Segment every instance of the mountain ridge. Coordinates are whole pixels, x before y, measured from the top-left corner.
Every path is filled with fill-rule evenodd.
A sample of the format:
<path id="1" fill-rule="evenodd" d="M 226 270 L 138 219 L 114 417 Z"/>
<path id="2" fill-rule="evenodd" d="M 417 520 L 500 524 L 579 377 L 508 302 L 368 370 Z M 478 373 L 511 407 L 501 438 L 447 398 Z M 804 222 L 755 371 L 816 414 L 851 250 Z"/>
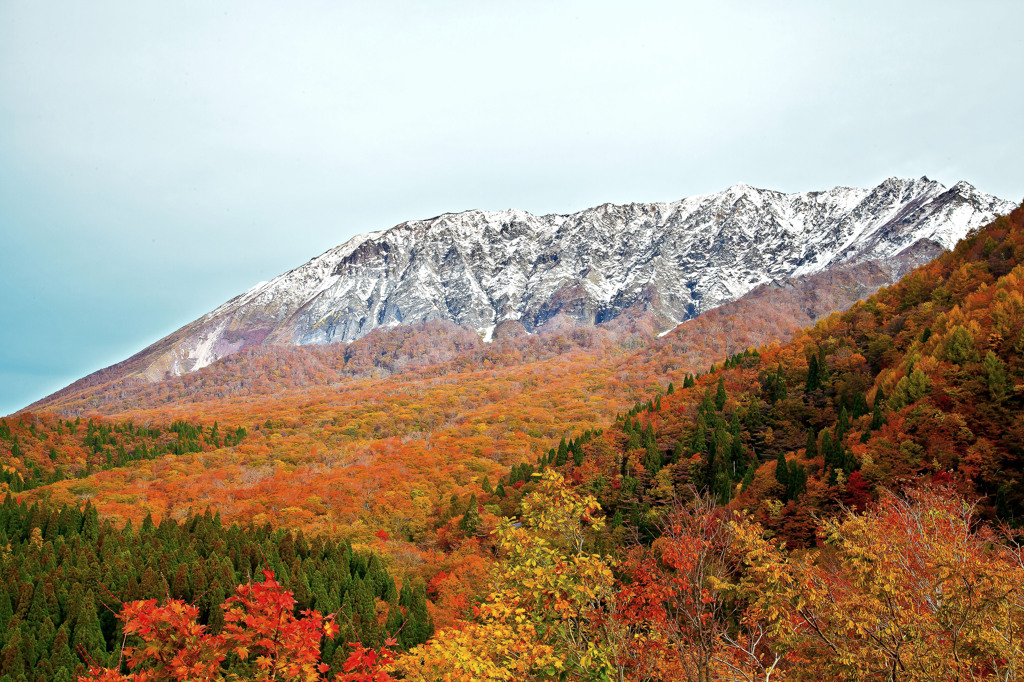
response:
<path id="1" fill-rule="evenodd" d="M 355 340 L 375 329 L 444 318 L 473 329 L 488 341 L 499 324 L 513 322 L 532 334 L 558 313 L 589 325 L 611 320 L 627 311 L 648 310 L 665 330 L 774 280 L 820 272 L 838 264 L 887 259 L 925 239 L 949 249 L 964 234 L 1014 206 L 960 182 L 948 188 L 925 177 L 915 180 L 891 178 L 870 189 L 838 187 L 827 190 L 789 194 L 737 184 L 721 192 L 660 203 L 603 204 L 574 213 L 537 216 L 518 208 L 495 211 L 471 210 L 401 223 L 390 229 L 362 234 L 273 279 L 255 286 L 124 361 L 74 383 L 74 387 L 98 373 L 154 381 L 191 372 L 239 350 L 265 344 L 301 345 Z"/>
<path id="2" fill-rule="evenodd" d="M 788 340 L 792 334 L 830 313 L 845 311 L 851 304 L 898 280 L 905 273 L 945 252 L 938 243 L 922 240 L 889 260 L 842 264 L 814 274 L 775 280 L 758 286 L 741 297 L 655 336 L 656 322 L 650 312 L 627 314 L 597 325 L 583 325 L 560 313 L 531 335 L 518 321 L 506 320 L 495 330 L 492 343 L 484 343 L 479 335 L 448 320 L 432 320 L 376 330 L 348 344 L 262 345 L 249 347 L 193 372 L 154 383 L 131 376 L 58 392 L 26 409 L 55 411 L 65 417 L 96 413 L 115 414 L 165 405 L 201 402 L 215 394 L 224 398 L 276 393 L 296 388 L 297 371 L 304 377 L 297 382 L 308 390 L 313 384 L 324 386 L 343 381 L 422 370 L 444 374 L 446 364 L 495 367 L 558 354 L 577 347 L 618 346 L 632 357 L 644 348 L 666 366 L 675 365 L 696 373 L 722 358 L 745 349 Z M 235 385 L 243 374 L 247 379 Z"/>

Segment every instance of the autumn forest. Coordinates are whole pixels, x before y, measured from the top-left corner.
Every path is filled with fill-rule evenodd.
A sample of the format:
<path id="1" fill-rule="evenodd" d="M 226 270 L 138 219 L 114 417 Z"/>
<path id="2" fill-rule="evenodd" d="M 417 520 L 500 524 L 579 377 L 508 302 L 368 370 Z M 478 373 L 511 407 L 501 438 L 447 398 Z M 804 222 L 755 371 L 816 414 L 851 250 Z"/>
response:
<path id="1" fill-rule="evenodd" d="M 102 375 L 44 406 L 0 419 L 0 682 L 95 680 L 329 680 L 343 682 L 518 680 L 752 681 L 847 680 L 1017 680 L 1024 674 L 1024 206 L 967 236 L 953 249 L 865 298 L 860 274 L 836 272 L 807 289 L 767 290 L 687 321 L 661 337 L 644 311 L 593 327 L 558 318 L 544 334 L 482 342 L 474 331 L 436 320 L 377 331 L 350 344 L 244 349 L 196 372 L 154 383 Z"/>

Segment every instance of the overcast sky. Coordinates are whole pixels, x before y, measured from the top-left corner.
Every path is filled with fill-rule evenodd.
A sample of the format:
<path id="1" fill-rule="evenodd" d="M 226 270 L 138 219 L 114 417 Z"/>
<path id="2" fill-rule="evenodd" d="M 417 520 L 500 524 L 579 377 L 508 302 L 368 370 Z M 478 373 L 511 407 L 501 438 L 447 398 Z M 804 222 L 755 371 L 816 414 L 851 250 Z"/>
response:
<path id="1" fill-rule="evenodd" d="M 270 279 L 360 232 L 470 207 L 567 213 L 604 202 L 664 201 L 723 189 L 738 182 L 787 191 L 875 185 L 887 176 L 930 177 L 949 185 L 961 179 L 1006 199 L 1024 199 L 1023 2 L 594 2 L 180 2 L 0 2 L 0 414 L 10 413 L 85 375 L 130 355 L 262 280 Z"/>

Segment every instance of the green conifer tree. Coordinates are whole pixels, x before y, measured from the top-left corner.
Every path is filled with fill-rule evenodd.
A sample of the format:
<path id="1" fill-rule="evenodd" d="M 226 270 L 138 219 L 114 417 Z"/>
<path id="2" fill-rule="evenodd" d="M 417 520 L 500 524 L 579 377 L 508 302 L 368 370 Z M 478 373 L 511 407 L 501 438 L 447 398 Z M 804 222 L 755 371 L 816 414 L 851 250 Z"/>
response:
<path id="1" fill-rule="evenodd" d="M 854 398 L 851 417 L 855 419 L 870 413 L 870 409 L 867 403 L 866 398 L 863 393 L 858 391 Z"/>
<path id="2" fill-rule="evenodd" d="M 0 673 L 15 678 L 20 675 L 24 676 L 26 669 L 25 659 L 21 647 L 22 641 L 21 628 L 15 627 L 8 632 L 4 645 L 0 651 Z"/>
<path id="3" fill-rule="evenodd" d="M 807 434 L 805 458 L 809 460 L 816 458 L 818 455 L 817 439 L 814 430 L 810 429 Z"/>
<path id="4" fill-rule="evenodd" d="M 755 397 L 751 402 L 747 409 L 745 417 L 746 426 L 749 431 L 753 432 L 760 428 L 763 420 L 760 409 L 760 401 Z"/>
<path id="5" fill-rule="evenodd" d="M 708 448 L 707 441 L 707 426 L 702 412 L 697 417 L 694 434 L 691 444 L 691 451 L 695 453 L 702 453 L 707 452 Z"/>
<path id="6" fill-rule="evenodd" d="M 832 469 L 837 465 L 835 448 L 831 430 L 825 429 L 821 436 L 821 454 L 824 460 L 824 466 L 826 470 Z"/>
<path id="7" fill-rule="evenodd" d="M 846 408 L 844 405 L 840 411 L 838 418 L 836 429 L 836 440 L 841 441 L 850 428 L 850 422 L 848 413 Z"/>
<path id="8" fill-rule="evenodd" d="M 14 615 L 10 596 L 7 587 L 0 587 L 0 633 L 5 632 L 9 623 Z"/>
<path id="9" fill-rule="evenodd" d="M 662 466 L 662 455 L 654 442 L 649 442 L 646 446 L 646 453 L 644 462 L 645 468 L 652 477 L 656 475 L 660 470 Z"/>
<path id="10" fill-rule="evenodd" d="M 883 401 L 876 399 L 874 404 L 870 426 L 870 430 L 874 431 L 880 429 L 885 423 L 885 418 L 883 410 Z"/>
<path id="11" fill-rule="evenodd" d="M 787 499 L 794 500 L 806 491 L 807 475 L 805 467 L 795 462 L 788 466 Z"/>
<path id="12" fill-rule="evenodd" d="M 677 441 L 673 449 L 671 459 L 672 463 L 678 463 L 682 457 L 684 451 L 684 447 L 682 441 Z"/>
<path id="13" fill-rule="evenodd" d="M 55 636 L 49 660 L 53 669 L 57 672 L 65 670 L 70 674 L 74 669 L 78 661 L 72 654 L 69 644 L 68 630 L 66 625 L 61 625 L 58 629 Z"/>
<path id="14" fill-rule="evenodd" d="M 812 355 L 809 361 L 807 378 L 805 388 L 805 392 L 810 393 L 816 390 L 820 387 L 820 381 L 818 360 L 816 355 Z"/>
<path id="15" fill-rule="evenodd" d="M 716 389 L 715 402 L 715 409 L 720 412 L 724 407 L 727 397 L 727 396 L 724 384 L 724 378 L 720 375 L 719 377 Z"/>
<path id="16" fill-rule="evenodd" d="M 756 464 L 752 461 L 747 468 L 741 483 L 741 492 L 746 490 L 753 482 L 756 471 Z"/>
<path id="17" fill-rule="evenodd" d="M 481 519 L 478 508 L 478 503 L 475 494 L 472 494 L 466 510 L 459 524 L 460 530 L 468 537 L 475 534 Z"/>
<path id="18" fill-rule="evenodd" d="M 106 645 L 101 628 L 95 604 L 95 598 L 91 589 L 79 604 L 75 605 L 74 628 L 71 649 L 75 651 L 84 651 L 101 665 L 106 665 Z"/>
<path id="19" fill-rule="evenodd" d="M 788 493 L 790 480 L 789 469 L 784 452 L 779 452 L 777 459 L 777 464 L 775 474 L 776 479 L 783 489 L 782 495 L 784 502 Z"/>
<path id="20" fill-rule="evenodd" d="M 787 396 L 787 392 L 786 379 L 780 362 L 778 366 L 773 385 L 773 402 L 778 402 L 784 400 Z"/>

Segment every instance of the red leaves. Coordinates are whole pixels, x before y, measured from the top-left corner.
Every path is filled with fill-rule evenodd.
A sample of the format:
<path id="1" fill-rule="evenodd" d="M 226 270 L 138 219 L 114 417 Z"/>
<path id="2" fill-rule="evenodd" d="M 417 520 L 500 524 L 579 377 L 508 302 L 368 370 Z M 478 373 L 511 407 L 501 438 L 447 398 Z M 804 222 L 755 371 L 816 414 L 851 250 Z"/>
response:
<path id="1" fill-rule="evenodd" d="M 353 651 L 343 665 L 343 672 L 335 676 L 335 682 L 392 682 L 394 678 L 382 669 L 394 661 L 394 655 L 391 649 L 397 645 L 395 638 L 388 638 L 383 646 L 377 650 L 366 648 L 356 643 L 350 643 L 349 646 L 353 647 Z"/>
<path id="2" fill-rule="evenodd" d="M 871 499 L 871 490 L 870 486 L 861 475 L 860 471 L 854 471 L 846 482 L 845 493 L 842 498 L 844 503 L 856 511 L 863 511 Z"/>
<path id="3" fill-rule="evenodd" d="M 172 600 L 159 607 L 155 599 L 125 604 L 119 617 L 124 623 L 125 632 L 142 640 L 141 645 L 125 649 L 130 669 L 139 671 L 124 677 L 115 671 L 95 668 L 83 680 L 147 682 L 151 680 L 221 680 L 221 664 L 230 657 L 238 658 L 234 667 L 250 667 L 250 679 L 291 680 L 309 682 L 321 680 L 328 668 L 320 660 L 319 642 L 322 635 L 333 637 L 335 630 L 332 619 L 312 610 L 303 611 L 300 619 L 293 616 L 295 601 L 291 591 L 286 590 L 275 580 L 273 571 L 264 571 L 264 582 L 239 585 L 235 594 L 223 603 L 225 626 L 221 634 L 213 635 L 197 622 L 198 608 L 179 600 Z M 387 678 L 365 678 L 374 681 Z"/>

